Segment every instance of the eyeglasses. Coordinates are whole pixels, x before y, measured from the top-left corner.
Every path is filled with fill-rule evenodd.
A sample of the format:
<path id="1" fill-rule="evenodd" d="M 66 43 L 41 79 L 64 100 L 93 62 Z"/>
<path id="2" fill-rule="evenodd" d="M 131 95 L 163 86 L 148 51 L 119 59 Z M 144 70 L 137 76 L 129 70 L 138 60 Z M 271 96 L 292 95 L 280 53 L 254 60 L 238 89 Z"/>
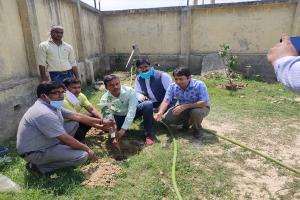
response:
<path id="1" fill-rule="evenodd" d="M 64 91 L 55 91 L 53 92 L 49 92 L 49 94 L 57 95 L 64 94 L 66 92 Z"/>

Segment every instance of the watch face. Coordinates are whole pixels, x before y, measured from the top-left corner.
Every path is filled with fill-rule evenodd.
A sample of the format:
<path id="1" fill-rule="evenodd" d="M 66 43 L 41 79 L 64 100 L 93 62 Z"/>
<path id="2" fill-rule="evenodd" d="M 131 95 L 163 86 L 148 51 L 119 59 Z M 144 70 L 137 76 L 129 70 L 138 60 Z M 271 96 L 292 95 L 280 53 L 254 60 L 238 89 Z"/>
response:
<path id="1" fill-rule="evenodd" d="M 291 38 L 290 36 L 291 42 L 295 48 L 299 56 L 300 54 L 300 36 L 292 36 Z"/>

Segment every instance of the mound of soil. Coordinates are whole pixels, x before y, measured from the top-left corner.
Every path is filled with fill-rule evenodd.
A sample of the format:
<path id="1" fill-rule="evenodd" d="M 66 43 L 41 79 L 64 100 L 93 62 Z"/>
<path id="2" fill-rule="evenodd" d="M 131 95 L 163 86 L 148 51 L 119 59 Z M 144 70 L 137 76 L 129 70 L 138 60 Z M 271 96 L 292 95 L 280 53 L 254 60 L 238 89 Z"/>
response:
<path id="1" fill-rule="evenodd" d="M 121 168 L 112 161 L 112 162 L 99 159 L 98 161 L 91 163 L 88 165 L 82 168 L 81 171 L 85 174 L 86 178 L 86 180 L 81 184 L 91 187 L 101 186 L 108 187 L 112 187 L 116 184 L 115 183 L 114 177 L 121 172 Z"/>

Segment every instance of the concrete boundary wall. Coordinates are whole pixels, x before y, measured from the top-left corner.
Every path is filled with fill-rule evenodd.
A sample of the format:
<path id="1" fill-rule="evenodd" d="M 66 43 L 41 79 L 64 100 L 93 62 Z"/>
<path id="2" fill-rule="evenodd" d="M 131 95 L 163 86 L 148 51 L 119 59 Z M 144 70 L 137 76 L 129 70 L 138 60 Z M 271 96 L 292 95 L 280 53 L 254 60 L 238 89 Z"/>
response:
<path id="1" fill-rule="evenodd" d="M 163 65 L 176 67 L 179 66 L 187 66 L 194 72 L 201 73 L 203 67 L 205 71 L 206 66 L 202 65 L 204 57 L 210 54 L 216 54 L 220 45 L 225 43 L 229 44 L 234 54 L 237 54 L 240 58 L 240 63 L 239 70 L 245 73 L 245 66 L 252 65 L 251 74 L 259 74 L 265 81 L 275 81 L 275 75 L 272 67 L 267 63 L 266 56 L 268 49 L 278 42 L 281 35 L 284 32 L 294 35 L 300 34 L 300 8 L 297 0 L 280 1 L 267 1 L 247 2 L 220 4 L 201 5 L 186 7 L 155 8 L 147 9 L 115 11 L 109 11 L 103 12 L 105 33 L 104 31 L 106 53 L 110 56 L 110 64 L 113 69 L 121 69 L 125 64 L 131 50 L 131 44 L 138 44 L 141 53 L 150 57 L 152 62 L 158 62 Z M 210 58 L 216 58 L 215 55 Z"/>
<path id="2" fill-rule="evenodd" d="M 0 142 L 16 134 L 17 127 L 20 119 L 29 106 L 36 100 L 36 87 L 39 82 L 39 75 L 37 63 L 37 48 L 40 42 L 47 40 L 49 29 L 51 25 L 60 24 L 65 27 L 64 40 L 73 46 L 75 52 L 81 78 L 82 82 L 89 83 L 95 81 L 95 77 L 102 75 L 109 69 L 109 58 L 105 56 L 103 42 L 103 30 L 101 17 L 101 13 L 97 10 L 77 0 L 0 0 L 0 25 L 2 33 L 0 40 L 0 108 Z"/>
<path id="3" fill-rule="evenodd" d="M 123 69 L 131 51 L 132 44 L 138 44 L 141 55 L 148 56 L 153 63 L 159 63 L 166 68 L 173 68 L 179 66 L 187 66 L 194 72 L 200 73 L 212 69 L 205 63 L 218 63 L 216 53 L 220 44 L 226 43 L 230 45 L 234 53 L 240 56 L 240 71 L 246 72 L 245 65 L 252 65 L 251 73 L 260 75 L 264 80 L 273 81 L 274 77 L 273 68 L 266 62 L 266 54 L 268 50 L 279 38 L 282 31 L 294 35 L 300 35 L 300 6 L 297 0 L 281 0 L 193 6 L 189 7 L 175 7 L 101 12 L 86 4 L 76 0 L 0 0 L 0 25 L 3 37 L 0 37 L 0 67 L 1 71 L 0 78 L 0 142 L 14 135 L 20 118 L 31 104 L 35 101 L 35 89 L 39 81 L 39 74 L 37 64 L 37 48 L 39 43 L 47 39 L 50 26 L 54 24 L 62 24 L 65 28 L 64 40 L 74 47 L 81 79 L 85 83 L 91 83 L 111 70 L 119 70 Z"/>

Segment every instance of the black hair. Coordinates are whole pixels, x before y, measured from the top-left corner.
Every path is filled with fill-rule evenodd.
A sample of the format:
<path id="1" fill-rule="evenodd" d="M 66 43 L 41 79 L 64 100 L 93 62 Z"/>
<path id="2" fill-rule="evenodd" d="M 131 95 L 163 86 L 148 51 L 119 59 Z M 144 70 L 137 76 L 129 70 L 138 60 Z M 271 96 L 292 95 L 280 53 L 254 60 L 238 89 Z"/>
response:
<path id="1" fill-rule="evenodd" d="M 173 76 L 175 77 L 176 76 L 183 76 L 190 77 L 191 75 L 190 70 L 186 67 L 178 67 L 180 68 L 176 68 L 173 72 Z"/>
<path id="2" fill-rule="evenodd" d="M 140 59 L 136 61 L 136 67 L 142 66 L 140 65 L 147 63 L 145 64 L 150 65 L 150 63 L 148 59 L 144 58 L 142 59 Z"/>
<path id="3" fill-rule="evenodd" d="M 68 78 L 63 80 L 63 84 L 67 87 L 71 84 L 81 84 L 81 81 L 79 79 L 73 78 Z"/>
<path id="4" fill-rule="evenodd" d="M 52 81 L 45 81 L 41 83 L 40 83 L 37 88 L 37 97 L 40 98 L 42 94 L 44 94 L 48 95 L 52 90 L 56 89 L 61 88 L 65 89 L 64 85 L 60 83 Z"/>
<path id="5" fill-rule="evenodd" d="M 113 74 L 109 74 L 109 75 L 104 76 L 103 81 L 106 88 L 108 83 L 109 82 L 115 79 L 119 79 L 119 77 Z"/>

